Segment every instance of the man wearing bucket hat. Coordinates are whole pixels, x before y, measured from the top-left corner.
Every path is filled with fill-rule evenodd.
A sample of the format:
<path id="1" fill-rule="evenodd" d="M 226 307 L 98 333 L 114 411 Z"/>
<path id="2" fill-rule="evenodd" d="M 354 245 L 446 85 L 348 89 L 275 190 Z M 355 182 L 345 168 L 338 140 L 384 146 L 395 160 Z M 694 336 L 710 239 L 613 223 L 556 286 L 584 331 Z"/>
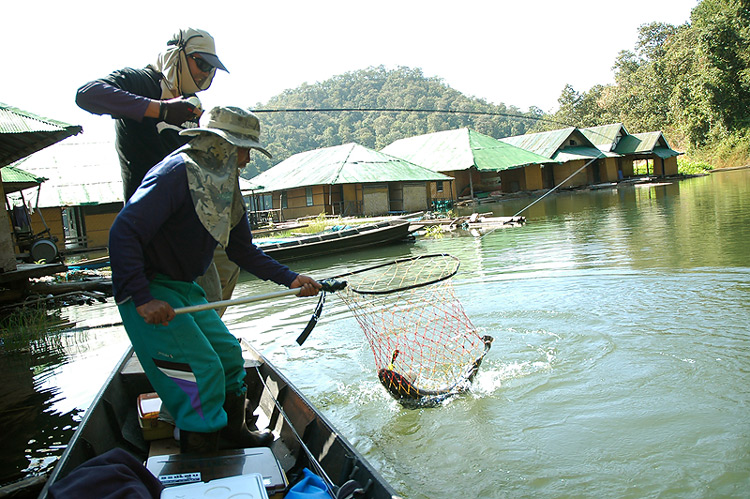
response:
<path id="1" fill-rule="evenodd" d="M 124 325 L 146 374 L 179 428 L 181 451 L 186 452 L 213 450 L 223 441 L 242 447 L 268 445 L 273 438 L 271 434 L 248 430 L 245 422 L 244 363 L 239 344 L 214 310 L 175 315 L 174 308 L 206 303 L 204 292 L 194 281 L 209 266 L 216 245 L 221 245 L 231 260 L 255 276 L 292 288 L 301 288 L 299 296 L 317 295 L 321 285 L 310 277 L 298 274 L 276 261 L 254 245 L 238 184 L 239 169 L 247 163 L 252 148 L 271 157 L 259 142 L 260 128 L 256 115 L 239 108 L 217 107 L 208 112 L 205 126 L 181 131 L 182 136 L 191 137 L 190 142 L 167 157 L 151 170 L 115 220 L 110 232 L 110 255 L 114 293 Z"/>
<path id="2" fill-rule="evenodd" d="M 109 114 L 115 119 L 116 147 L 119 158 L 123 183 L 124 201 L 128 200 L 139 186 L 146 173 L 167 155 L 187 142 L 190 138 L 180 136 L 179 132 L 187 128 L 198 126 L 199 117 L 202 112 L 196 93 L 209 88 L 217 70 L 228 71 L 216 54 L 214 38 L 206 31 L 187 27 L 175 33 L 167 43 L 167 49 L 158 56 L 156 62 L 142 69 L 125 68 L 114 72 L 107 77 L 88 82 L 77 90 L 76 102 L 81 108 L 95 114 Z M 239 275 L 239 268 L 228 260 L 224 252 L 220 250 L 215 253 L 215 261 L 199 281 L 213 301 L 230 299 Z"/>

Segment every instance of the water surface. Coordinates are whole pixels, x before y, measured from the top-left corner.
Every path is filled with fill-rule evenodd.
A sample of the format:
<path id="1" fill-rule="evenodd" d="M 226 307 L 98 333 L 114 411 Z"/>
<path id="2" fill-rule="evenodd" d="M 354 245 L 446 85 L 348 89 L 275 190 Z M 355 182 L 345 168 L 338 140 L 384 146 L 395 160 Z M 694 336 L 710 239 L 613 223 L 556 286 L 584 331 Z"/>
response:
<path id="1" fill-rule="evenodd" d="M 329 294 L 321 321 L 302 348 L 295 343 L 317 300 L 292 298 L 232 307 L 224 316 L 232 332 L 251 341 L 287 375 L 405 498 L 502 497 L 745 497 L 750 495 L 750 261 L 750 169 L 651 186 L 630 186 L 596 191 L 556 193 L 523 211 L 528 225 L 486 233 L 459 231 L 435 238 L 419 237 L 416 242 L 290 264 L 294 269 L 321 278 L 408 255 L 448 252 L 461 259 L 461 267 L 453 282 L 458 297 L 475 326 L 496 339 L 470 392 L 433 409 L 408 410 L 395 403 L 377 381 L 372 354 L 360 327 L 340 299 Z M 127 338 L 118 326 L 63 333 L 65 360 L 40 367 L 30 379 L 36 392 L 53 391 L 43 408 L 52 420 L 78 419 L 126 347 Z M 117 322 L 116 309 L 111 304 L 70 310 L 80 325 Z M 480 205 L 477 210 L 511 217 L 532 200 L 521 199 L 492 205 Z M 276 286 L 243 276 L 234 296 L 276 290 Z M 29 467 L 43 467 L 56 453 L 40 457 L 39 450 L 22 452 Z"/>

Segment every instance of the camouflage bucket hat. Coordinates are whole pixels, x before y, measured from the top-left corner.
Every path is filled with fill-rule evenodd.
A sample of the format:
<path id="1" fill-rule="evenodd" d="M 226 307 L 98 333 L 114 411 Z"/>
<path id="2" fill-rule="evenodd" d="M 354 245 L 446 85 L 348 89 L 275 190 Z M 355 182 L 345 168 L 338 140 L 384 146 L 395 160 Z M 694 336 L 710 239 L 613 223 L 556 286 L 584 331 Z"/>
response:
<path id="1" fill-rule="evenodd" d="M 179 135 L 188 136 L 196 136 L 206 133 L 217 135 L 236 147 L 257 149 L 271 159 L 271 154 L 259 143 L 260 129 L 259 120 L 253 113 L 237 107 L 226 107 L 218 106 L 210 110 L 207 114 L 207 122 L 204 126 L 182 130 Z"/>

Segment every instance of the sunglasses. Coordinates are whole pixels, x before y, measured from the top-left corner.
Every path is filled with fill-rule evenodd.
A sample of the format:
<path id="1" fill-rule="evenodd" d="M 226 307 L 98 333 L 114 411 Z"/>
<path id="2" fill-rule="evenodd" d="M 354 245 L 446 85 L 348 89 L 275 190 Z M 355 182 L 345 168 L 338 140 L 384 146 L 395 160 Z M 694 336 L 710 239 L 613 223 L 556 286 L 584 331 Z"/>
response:
<path id="1" fill-rule="evenodd" d="M 215 67 L 209 63 L 205 60 L 197 56 L 191 54 L 189 56 L 195 63 L 198 69 L 203 72 L 208 73 Z"/>

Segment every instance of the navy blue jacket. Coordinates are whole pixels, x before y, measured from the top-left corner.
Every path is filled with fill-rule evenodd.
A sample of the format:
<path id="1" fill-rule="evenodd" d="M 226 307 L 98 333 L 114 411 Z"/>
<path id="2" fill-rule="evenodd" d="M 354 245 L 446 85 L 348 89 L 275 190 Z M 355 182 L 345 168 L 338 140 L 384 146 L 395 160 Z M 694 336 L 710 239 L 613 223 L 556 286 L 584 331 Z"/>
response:
<path id="1" fill-rule="evenodd" d="M 118 215 L 110 230 L 109 249 L 115 301 L 119 304 L 131 299 L 139 306 L 153 299 L 149 289 L 149 282 L 158 273 L 175 280 L 190 282 L 204 274 L 212 260 L 217 243 L 201 223 L 195 211 L 188 185 L 185 165 L 180 153 L 173 153 L 148 172 L 141 185 Z M 232 229 L 226 250 L 228 257 L 241 268 L 265 280 L 269 280 L 288 287 L 298 274 L 267 255 L 253 243 L 249 224 L 246 216 Z"/>

